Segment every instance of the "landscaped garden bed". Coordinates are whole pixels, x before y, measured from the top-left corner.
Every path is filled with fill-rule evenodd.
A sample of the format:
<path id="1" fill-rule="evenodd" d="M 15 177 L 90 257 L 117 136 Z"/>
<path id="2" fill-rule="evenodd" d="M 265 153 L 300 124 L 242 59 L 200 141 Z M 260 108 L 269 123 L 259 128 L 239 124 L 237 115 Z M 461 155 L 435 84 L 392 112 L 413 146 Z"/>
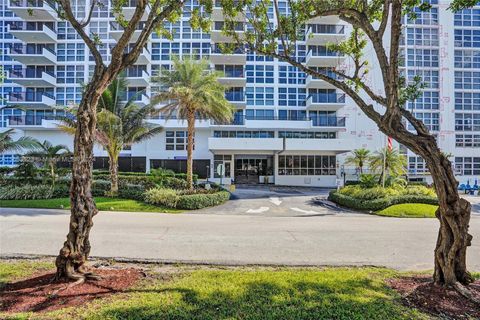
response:
<path id="1" fill-rule="evenodd" d="M 387 187 L 376 186 L 367 186 L 359 184 L 346 186 L 338 190 L 331 191 L 328 199 L 336 203 L 341 206 L 362 211 L 374 212 L 380 215 L 386 216 L 403 217 L 434 217 L 434 210 L 438 204 L 438 200 L 433 189 L 425 186 L 417 185 L 409 186 L 400 184 Z"/>
<path id="2" fill-rule="evenodd" d="M 157 169 L 150 174 L 140 173 L 119 173 L 119 190 L 117 195 L 110 195 L 110 175 L 106 172 L 94 172 L 93 177 L 92 192 L 98 209 L 106 211 L 132 211 L 176 213 L 182 210 L 193 210 L 218 205 L 230 199 L 230 193 L 213 184 L 209 184 L 209 188 L 204 185 L 195 185 L 193 190 L 187 189 L 186 175 L 175 173 L 169 170 Z M 42 174 L 42 170 L 34 169 L 28 177 L 18 175 L 14 168 L 0 179 L 0 207 L 68 209 L 70 205 L 69 196 L 69 189 L 70 181 L 67 171 L 53 183 Z M 195 175 L 194 182 L 198 181 Z"/>

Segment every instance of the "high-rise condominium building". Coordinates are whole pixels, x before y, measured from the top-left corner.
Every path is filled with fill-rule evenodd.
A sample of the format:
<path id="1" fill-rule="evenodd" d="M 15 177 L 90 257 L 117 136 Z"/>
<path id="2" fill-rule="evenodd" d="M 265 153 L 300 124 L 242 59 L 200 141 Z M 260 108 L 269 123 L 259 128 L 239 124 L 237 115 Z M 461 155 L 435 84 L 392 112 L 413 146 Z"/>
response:
<path id="1" fill-rule="evenodd" d="M 191 56 L 208 58 L 213 69 L 222 71 L 226 76 L 219 81 L 229 86 L 226 97 L 237 109 L 232 123 L 220 124 L 209 121 L 196 121 L 194 170 L 200 177 L 218 180 L 217 167 L 222 163 L 226 169 L 223 183 L 274 183 L 280 185 L 315 186 L 335 186 L 345 168 L 343 162 L 346 152 L 363 147 L 375 150 L 384 146 L 385 138 L 345 94 L 323 81 L 304 74 L 288 64 L 269 57 L 238 51 L 228 55 L 221 53 L 218 44 L 232 40 L 222 34 L 223 18 L 219 6 L 214 7 L 212 32 L 206 33 L 190 28 L 188 13 L 199 3 L 189 0 L 182 20 L 167 27 L 175 33 L 173 42 L 154 33 L 134 66 L 126 70 L 128 89 L 125 99 L 135 96 L 138 104 L 147 104 L 160 85 L 151 81 L 151 77 L 172 66 L 171 56 Z M 54 117 L 65 114 L 65 107 L 78 103 L 81 98 L 82 85 L 88 81 L 93 69 L 93 60 L 86 46 L 69 24 L 58 19 L 49 1 L 33 0 L 0 0 L 1 30 L 1 57 L 6 78 L 0 89 L 4 99 L 0 103 L 8 107 L 0 110 L 0 131 L 15 127 L 17 136 L 26 135 L 73 147 L 72 137 L 60 131 Z M 404 43 L 401 54 L 405 57 L 402 71 L 409 80 L 419 74 L 425 84 L 422 97 L 406 105 L 437 135 L 442 148 L 450 154 L 460 181 L 480 174 L 480 69 L 480 9 L 470 9 L 454 14 L 447 10 L 447 1 L 431 0 L 432 10 L 420 13 L 414 21 L 406 20 Z M 136 144 L 123 150 L 120 162 L 121 169 L 143 171 L 158 167 L 184 171 L 186 166 L 186 123 L 180 119 L 166 119 L 160 116 L 146 121 L 165 127 L 164 131 L 148 141 Z M 328 49 L 327 44 L 344 40 L 349 34 L 350 28 L 336 16 L 312 20 L 305 28 L 305 41 L 298 44 L 296 55 L 304 63 L 328 74 L 332 67 L 342 65 L 348 68 L 350 62 L 343 56 Z M 88 33 L 98 35 L 104 45 L 101 50 L 104 60 L 109 62 L 110 48 L 122 34 L 122 27 L 115 22 L 109 2 L 105 0 L 103 6 L 97 8 L 88 27 Z M 405 150 L 408 154 L 410 177 L 425 179 L 427 173 L 422 159 Z M 382 87 L 374 58 L 367 55 L 371 68 L 368 81 L 374 86 Z M 108 167 L 106 151 L 96 146 L 94 168 Z M 77 18 L 85 17 L 89 8 L 89 0 L 73 1 Z M 1 154 L 0 166 L 13 165 L 19 160 L 15 154 Z M 124 10 L 125 17 L 131 15 L 136 5 L 135 0 L 130 0 Z M 281 14 L 288 13 L 287 0 L 279 2 Z M 239 21 L 238 28 L 247 28 L 245 21 Z"/>

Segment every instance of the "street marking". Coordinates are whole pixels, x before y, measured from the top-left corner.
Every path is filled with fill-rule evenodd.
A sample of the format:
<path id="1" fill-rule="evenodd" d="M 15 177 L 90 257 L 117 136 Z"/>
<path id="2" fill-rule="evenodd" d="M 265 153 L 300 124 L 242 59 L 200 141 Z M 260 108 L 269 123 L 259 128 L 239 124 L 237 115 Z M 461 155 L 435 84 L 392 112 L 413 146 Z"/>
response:
<path id="1" fill-rule="evenodd" d="M 267 207 L 261 207 L 257 209 L 251 209 L 247 210 L 247 213 L 262 213 L 267 211 L 271 208 Z"/>
<path id="2" fill-rule="evenodd" d="M 314 211 L 310 210 L 306 210 L 298 208 L 291 208 L 292 210 L 303 213 L 308 214 L 319 214 L 319 212 Z"/>
<path id="3" fill-rule="evenodd" d="M 280 200 L 280 198 L 276 197 L 270 197 L 270 202 L 271 202 L 276 205 L 278 206 L 284 201 Z"/>

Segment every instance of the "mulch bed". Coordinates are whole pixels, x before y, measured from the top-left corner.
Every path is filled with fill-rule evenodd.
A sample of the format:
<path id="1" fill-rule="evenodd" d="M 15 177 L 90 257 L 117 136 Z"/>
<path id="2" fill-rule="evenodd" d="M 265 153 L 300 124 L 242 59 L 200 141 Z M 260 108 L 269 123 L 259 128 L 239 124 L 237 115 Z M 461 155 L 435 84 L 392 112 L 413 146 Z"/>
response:
<path id="1" fill-rule="evenodd" d="M 388 280 L 388 285 L 401 294 L 405 305 L 416 308 L 433 315 L 445 317 L 452 319 L 476 319 L 480 318 L 480 306 L 460 295 L 457 291 L 433 284 L 431 276 L 424 276 L 404 277 Z M 477 281 L 469 286 L 469 289 L 480 298 L 480 281 Z"/>
<path id="2" fill-rule="evenodd" d="M 134 268 L 116 269 L 110 269 L 102 268 L 100 269 L 93 269 L 94 273 L 101 275 L 103 278 L 97 281 L 89 280 L 87 282 L 65 289 L 67 285 L 65 282 L 52 282 L 55 273 L 46 273 L 38 274 L 26 279 L 8 284 L 0 290 L 0 312 L 41 312 L 50 311 L 67 307 L 81 305 L 92 300 L 105 297 L 116 293 L 123 292 L 134 285 L 143 275 L 142 271 Z"/>

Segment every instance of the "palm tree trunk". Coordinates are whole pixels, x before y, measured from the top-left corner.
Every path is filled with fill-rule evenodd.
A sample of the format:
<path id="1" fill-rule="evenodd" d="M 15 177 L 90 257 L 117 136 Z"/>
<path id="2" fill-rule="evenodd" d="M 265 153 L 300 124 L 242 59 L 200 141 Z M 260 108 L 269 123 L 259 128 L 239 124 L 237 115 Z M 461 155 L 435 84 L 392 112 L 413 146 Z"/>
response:
<path id="1" fill-rule="evenodd" d="M 84 268 L 84 264 L 89 256 L 91 246 L 89 239 L 90 231 L 93 225 L 93 216 L 97 214 L 97 210 L 91 193 L 92 177 L 93 148 L 96 123 L 96 109 L 102 88 L 106 88 L 99 78 L 92 80 L 86 89 L 79 107 L 77 117 L 77 126 L 74 139 L 74 153 L 72 173 L 72 180 L 70 190 L 70 196 L 71 212 L 69 230 L 67 238 L 56 259 L 56 279 L 85 279 L 86 276 Z"/>
<path id="2" fill-rule="evenodd" d="M 194 143 L 195 121 L 195 115 L 194 111 L 189 111 L 187 121 L 188 130 L 187 135 L 187 186 L 189 190 L 193 190 L 193 153 Z"/>
<path id="3" fill-rule="evenodd" d="M 111 183 L 110 196 L 114 196 L 118 194 L 118 154 L 109 153 L 109 165 L 110 177 Z"/>
<path id="4" fill-rule="evenodd" d="M 54 164 L 51 160 L 49 164 L 51 177 L 52 181 L 52 186 L 56 185 L 55 184 L 55 169 Z"/>

